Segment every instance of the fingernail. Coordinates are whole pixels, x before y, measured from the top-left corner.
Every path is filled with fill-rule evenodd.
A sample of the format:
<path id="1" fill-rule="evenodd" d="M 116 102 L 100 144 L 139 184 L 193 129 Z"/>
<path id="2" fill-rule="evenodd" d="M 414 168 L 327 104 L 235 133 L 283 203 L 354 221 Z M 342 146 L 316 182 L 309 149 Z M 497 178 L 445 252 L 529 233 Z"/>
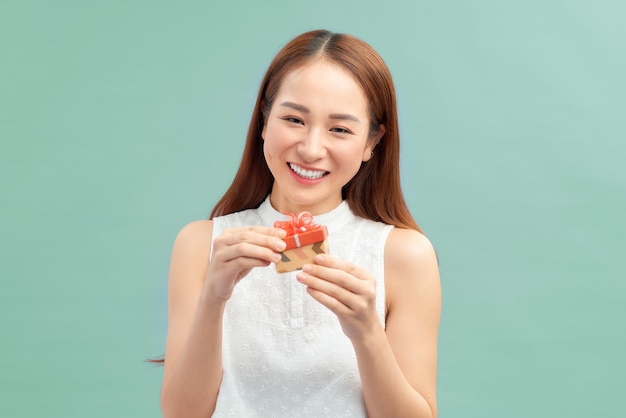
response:
<path id="1" fill-rule="evenodd" d="M 286 243 L 283 241 L 279 241 L 277 244 L 277 248 L 279 251 L 283 251 L 286 247 Z"/>
<path id="2" fill-rule="evenodd" d="M 310 272 L 312 270 L 312 266 L 307 264 L 302 267 L 302 271 L 306 272 Z"/>
<path id="3" fill-rule="evenodd" d="M 282 257 L 281 254 L 277 253 L 274 253 L 272 256 L 272 260 L 275 262 L 277 262 L 281 261 Z"/>
<path id="4" fill-rule="evenodd" d="M 315 256 L 314 261 L 319 262 L 317 263 L 322 263 L 324 261 L 324 257 L 321 255 L 319 254 Z"/>

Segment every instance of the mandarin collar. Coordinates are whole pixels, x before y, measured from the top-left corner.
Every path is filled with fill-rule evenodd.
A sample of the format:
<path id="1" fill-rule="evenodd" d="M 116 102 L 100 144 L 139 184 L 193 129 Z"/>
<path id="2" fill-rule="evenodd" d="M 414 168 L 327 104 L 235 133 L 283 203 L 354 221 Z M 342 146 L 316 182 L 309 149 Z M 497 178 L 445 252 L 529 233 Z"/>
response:
<path id="1" fill-rule="evenodd" d="M 355 218 L 355 216 L 350 209 L 347 201 L 343 200 L 339 205 L 330 211 L 322 214 L 313 216 L 313 223 L 320 225 L 325 225 L 327 228 L 329 233 L 332 233 L 340 229 L 351 220 Z M 278 211 L 271 205 L 269 195 L 259 207 L 258 211 L 265 225 L 272 226 L 275 221 L 281 221 L 288 220 L 288 217 Z"/>

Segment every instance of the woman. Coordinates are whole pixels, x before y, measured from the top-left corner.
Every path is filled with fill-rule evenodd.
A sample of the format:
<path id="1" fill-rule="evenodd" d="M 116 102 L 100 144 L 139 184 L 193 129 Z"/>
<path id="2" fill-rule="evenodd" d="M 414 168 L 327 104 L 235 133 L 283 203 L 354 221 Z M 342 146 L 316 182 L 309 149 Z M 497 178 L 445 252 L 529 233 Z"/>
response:
<path id="1" fill-rule="evenodd" d="M 168 298 L 169 315 L 161 403 L 164 417 L 255 416 L 303 416 L 436 417 L 436 359 L 440 306 L 440 282 L 435 252 L 410 215 L 401 192 L 399 176 L 399 140 L 395 94 L 391 77 L 381 58 L 369 45 L 351 36 L 315 30 L 296 37 L 277 54 L 264 77 L 254 109 L 241 164 L 231 187 L 215 207 L 210 220 L 196 221 L 184 227 L 175 240 L 170 267 Z M 311 212 L 316 223 L 328 226 L 330 250 L 296 272 L 277 274 L 274 265 L 285 247 L 283 230 L 272 227 L 274 221 L 285 219 L 283 213 Z"/>

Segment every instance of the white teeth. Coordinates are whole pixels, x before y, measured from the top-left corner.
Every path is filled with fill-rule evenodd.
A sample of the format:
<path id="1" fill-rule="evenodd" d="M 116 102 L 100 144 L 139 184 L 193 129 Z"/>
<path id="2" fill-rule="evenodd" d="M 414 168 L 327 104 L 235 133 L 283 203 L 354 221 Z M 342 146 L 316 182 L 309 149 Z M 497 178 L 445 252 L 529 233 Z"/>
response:
<path id="1" fill-rule="evenodd" d="M 296 173 L 300 176 L 307 179 L 316 179 L 320 178 L 324 175 L 327 173 L 325 171 L 311 170 L 307 170 L 302 168 L 295 164 L 291 163 L 289 163 L 290 168 Z"/>

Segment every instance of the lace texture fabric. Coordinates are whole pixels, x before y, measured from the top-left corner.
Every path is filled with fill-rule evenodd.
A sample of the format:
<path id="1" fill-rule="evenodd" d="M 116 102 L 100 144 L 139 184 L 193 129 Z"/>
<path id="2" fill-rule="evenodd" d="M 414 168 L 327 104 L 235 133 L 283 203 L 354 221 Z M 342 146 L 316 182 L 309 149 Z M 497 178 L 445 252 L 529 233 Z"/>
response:
<path id="1" fill-rule="evenodd" d="M 267 267 L 254 269 L 238 283 L 225 309 L 223 327 L 223 376 L 214 417 L 366 417 L 355 353 L 350 341 L 345 335 L 335 315 L 308 295 L 305 286 L 295 280 L 296 272 L 278 274 L 273 263 Z M 356 217 L 344 201 L 331 212 L 314 217 L 314 223 L 326 225 L 329 232 L 329 254 L 351 261 L 373 273 L 377 279 L 377 310 L 383 325 L 385 317 L 384 268 L 383 263 L 385 241 L 392 226 Z M 272 207 L 268 197 L 259 208 L 214 218 L 213 239 L 226 228 L 256 225 L 272 226 L 275 221 L 287 218 Z"/>

